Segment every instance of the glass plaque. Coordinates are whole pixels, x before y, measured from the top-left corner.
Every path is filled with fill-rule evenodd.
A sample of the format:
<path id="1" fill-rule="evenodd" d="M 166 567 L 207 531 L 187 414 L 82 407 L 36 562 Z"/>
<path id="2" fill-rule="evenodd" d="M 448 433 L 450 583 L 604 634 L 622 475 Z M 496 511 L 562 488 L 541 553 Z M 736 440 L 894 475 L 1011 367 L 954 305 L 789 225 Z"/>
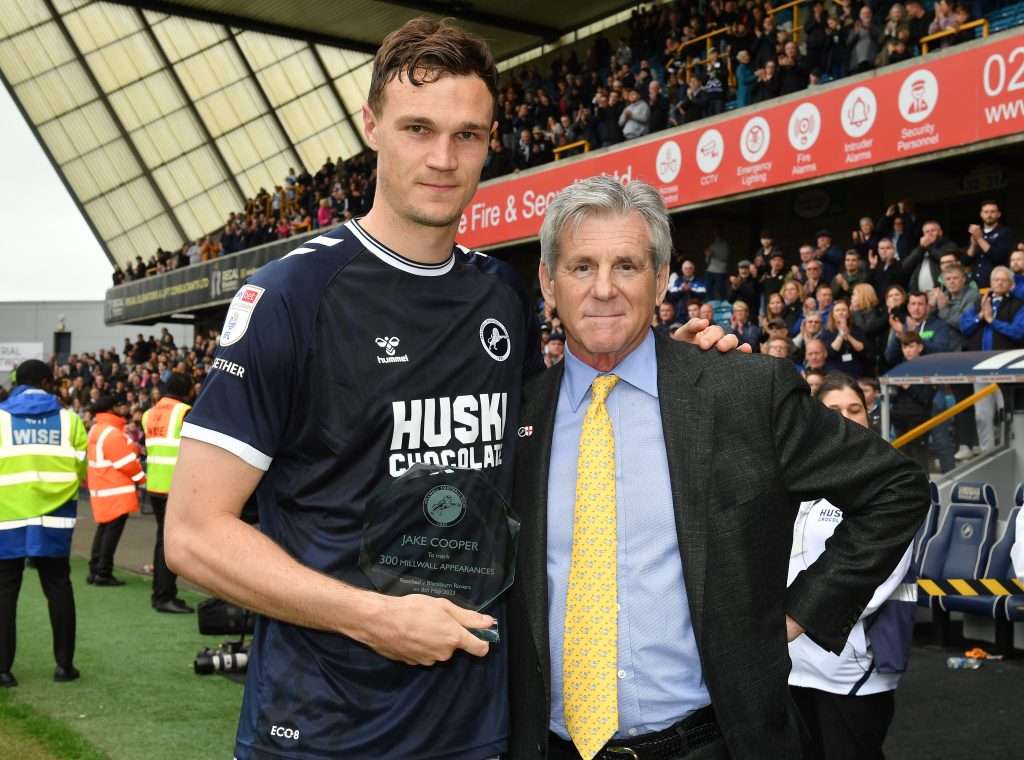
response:
<path id="1" fill-rule="evenodd" d="M 480 470 L 417 464 L 374 494 L 367 503 L 359 565 L 377 590 L 388 595 L 424 594 L 448 599 L 462 607 L 483 612 L 513 583 L 520 524 L 502 495 Z M 496 626 L 486 631 L 474 630 L 473 634 L 496 644 L 498 635 Z"/>

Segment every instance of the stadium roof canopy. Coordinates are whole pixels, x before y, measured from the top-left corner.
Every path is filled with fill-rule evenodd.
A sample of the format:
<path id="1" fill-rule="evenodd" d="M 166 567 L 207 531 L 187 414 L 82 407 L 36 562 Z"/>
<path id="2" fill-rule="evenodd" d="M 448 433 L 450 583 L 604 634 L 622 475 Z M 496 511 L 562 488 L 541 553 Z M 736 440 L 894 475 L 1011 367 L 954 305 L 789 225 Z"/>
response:
<path id="1" fill-rule="evenodd" d="M 0 19 L 0 75 L 111 260 L 122 265 L 140 255 L 147 259 L 159 246 L 169 250 L 214 230 L 256 190 L 280 184 L 291 166 L 317 170 L 326 157 L 347 158 L 364 149 L 358 116 L 368 88 L 372 52 L 388 32 L 415 15 L 449 16 L 489 40 L 500 61 L 542 44 L 555 44 L 567 33 L 632 5 L 621 0 L 562 0 L 556 12 L 545 0 L 450 2 L 425 0 L 141 0 L 137 2 L 101 2 L 97 0 L 6 0 Z"/>

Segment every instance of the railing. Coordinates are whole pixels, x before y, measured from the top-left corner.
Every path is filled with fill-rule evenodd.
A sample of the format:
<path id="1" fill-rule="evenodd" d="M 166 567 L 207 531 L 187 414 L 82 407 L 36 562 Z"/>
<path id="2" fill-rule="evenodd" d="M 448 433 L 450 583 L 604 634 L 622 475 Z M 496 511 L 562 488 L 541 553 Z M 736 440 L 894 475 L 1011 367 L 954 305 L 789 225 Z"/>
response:
<path id="1" fill-rule="evenodd" d="M 989 20 L 982 18 L 965 24 L 957 28 L 947 29 L 921 38 L 920 43 L 922 54 L 928 53 L 928 46 L 930 42 L 950 36 L 956 35 L 964 31 L 979 27 L 982 27 L 982 37 L 989 37 Z"/>
<path id="2" fill-rule="evenodd" d="M 679 48 L 680 52 L 686 48 L 699 42 L 706 41 L 706 49 L 708 54 L 713 48 L 713 38 L 719 35 L 724 34 L 729 30 L 725 28 L 721 28 L 692 39 L 682 44 Z"/>
<path id="3" fill-rule="evenodd" d="M 562 153 L 582 147 L 583 149 L 582 153 L 590 152 L 590 142 L 584 139 L 554 148 L 553 151 L 554 160 L 556 161 L 560 159 Z"/>
<path id="4" fill-rule="evenodd" d="M 808 0 L 792 0 L 782 5 L 771 8 L 767 11 L 767 15 L 772 16 L 793 8 L 793 21 L 791 31 L 794 43 L 799 44 L 801 27 L 800 13 L 797 7 L 810 1 Z"/>
<path id="5" fill-rule="evenodd" d="M 927 433 L 936 427 L 999 389 L 998 384 L 993 383 L 965 398 L 939 414 L 896 438 L 891 444 L 896 448 L 901 447 Z"/>

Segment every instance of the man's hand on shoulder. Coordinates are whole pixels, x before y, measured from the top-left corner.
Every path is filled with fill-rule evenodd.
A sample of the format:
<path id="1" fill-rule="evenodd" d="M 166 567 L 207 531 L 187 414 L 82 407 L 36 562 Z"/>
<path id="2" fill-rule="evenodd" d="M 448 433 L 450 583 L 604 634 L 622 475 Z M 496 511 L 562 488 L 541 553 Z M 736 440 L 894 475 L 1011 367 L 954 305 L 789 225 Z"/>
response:
<path id="1" fill-rule="evenodd" d="M 740 344 L 738 336 L 726 334 L 720 326 L 712 324 L 706 319 L 695 318 L 690 320 L 675 331 L 672 336 L 676 341 L 691 343 L 705 352 L 715 346 L 720 352 L 725 353 L 735 350 L 750 354 L 752 350 L 749 344 Z"/>
<path id="2" fill-rule="evenodd" d="M 456 650 L 463 650 L 480 658 L 489 652 L 489 644 L 470 633 L 469 628 L 489 628 L 494 622 L 490 616 L 464 609 L 445 599 L 416 594 L 399 597 L 392 597 L 374 594 L 374 602 L 381 602 L 381 610 L 371 616 L 372 622 L 356 637 L 385 657 L 412 665 L 428 666 L 451 659 Z"/>

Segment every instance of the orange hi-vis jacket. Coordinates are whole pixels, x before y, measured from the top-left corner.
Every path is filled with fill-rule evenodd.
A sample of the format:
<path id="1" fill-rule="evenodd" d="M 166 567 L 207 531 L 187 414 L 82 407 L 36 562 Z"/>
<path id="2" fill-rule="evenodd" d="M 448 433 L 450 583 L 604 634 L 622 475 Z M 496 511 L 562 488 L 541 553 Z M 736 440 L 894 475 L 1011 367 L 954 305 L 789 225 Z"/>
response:
<path id="1" fill-rule="evenodd" d="M 136 486 L 145 481 L 145 475 L 135 446 L 123 431 L 127 422 L 121 417 L 111 413 L 99 413 L 89 434 L 87 454 L 88 460 L 88 484 L 93 515 L 97 523 L 108 523 L 125 514 L 138 511 L 139 505 Z"/>

